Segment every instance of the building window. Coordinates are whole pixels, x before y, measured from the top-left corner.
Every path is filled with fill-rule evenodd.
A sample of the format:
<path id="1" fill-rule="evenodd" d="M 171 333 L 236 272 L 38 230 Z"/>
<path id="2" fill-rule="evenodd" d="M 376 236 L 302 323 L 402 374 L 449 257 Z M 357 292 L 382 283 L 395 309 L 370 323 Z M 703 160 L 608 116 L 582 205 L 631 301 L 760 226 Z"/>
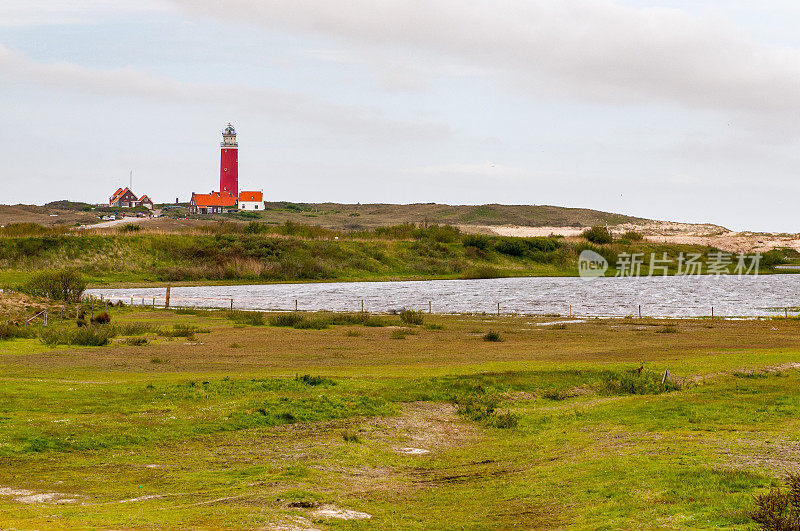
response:
<path id="1" fill-rule="evenodd" d="M 258 210 L 256 209 L 258 209 L 258 205 L 254 205 L 254 209 Z"/>

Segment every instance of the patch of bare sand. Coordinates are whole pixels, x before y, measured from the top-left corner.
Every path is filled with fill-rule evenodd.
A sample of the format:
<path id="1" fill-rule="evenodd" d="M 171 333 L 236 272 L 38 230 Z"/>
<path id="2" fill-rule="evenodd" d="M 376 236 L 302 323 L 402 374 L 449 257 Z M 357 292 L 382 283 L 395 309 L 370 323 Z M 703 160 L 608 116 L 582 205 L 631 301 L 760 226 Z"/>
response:
<path id="1" fill-rule="evenodd" d="M 671 222 L 653 222 L 642 224 L 624 224 L 608 227 L 617 236 L 629 231 L 634 231 L 643 235 L 646 240 L 662 243 L 709 246 L 733 253 L 763 253 L 776 248 L 790 248 L 800 251 L 800 234 L 775 233 L 737 232 L 713 224 L 695 224 Z M 538 227 L 526 226 L 479 226 L 468 225 L 459 227 L 466 233 L 479 233 L 518 237 L 542 237 L 551 236 L 578 237 L 588 227 L 578 226 L 567 227 L 545 226 Z"/>
<path id="2" fill-rule="evenodd" d="M 78 501 L 76 496 L 68 494 L 55 492 L 37 492 L 24 489 L 17 489 L 6 487 L 0 487 L 0 496 L 12 497 L 12 500 L 20 503 L 31 504 L 43 503 L 62 504 L 74 503 Z"/>
<path id="3" fill-rule="evenodd" d="M 387 417 L 376 419 L 374 424 L 377 429 L 375 435 L 386 440 L 400 439 L 404 445 L 397 447 L 396 451 L 408 454 L 409 449 L 415 450 L 414 455 L 422 455 L 418 450 L 425 450 L 432 452 L 460 445 L 477 439 L 478 435 L 477 429 L 456 415 L 456 408 L 452 404 L 429 402 L 412 402 L 403 404 L 401 415 L 396 417 Z"/>
<path id="4" fill-rule="evenodd" d="M 373 517 L 370 514 L 349 509 L 345 509 L 332 505 L 323 505 L 313 511 L 313 516 L 317 518 L 325 519 L 360 520 L 370 519 Z"/>

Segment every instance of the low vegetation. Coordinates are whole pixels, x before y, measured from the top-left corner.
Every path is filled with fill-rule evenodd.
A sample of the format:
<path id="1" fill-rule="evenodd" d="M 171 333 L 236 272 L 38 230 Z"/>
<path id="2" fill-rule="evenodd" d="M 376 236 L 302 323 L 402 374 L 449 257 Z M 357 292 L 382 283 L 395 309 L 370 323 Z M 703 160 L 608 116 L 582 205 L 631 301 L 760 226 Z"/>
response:
<path id="1" fill-rule="evenodd" d="M 420 278 L 488 278 L 529 275 L 576 275 L 579 252 L 588 249 L 596 250 L 614 265 L 619 253 L 642 253 L 646 270 L 651 253 L 676 257 L 682 252 L 698 253 L 707 258 L 712 249 L 698 246 L 670 245 L 636 239 L 630 234 L 614 243 L 606 227 L 592 227 L 579 239 L 552 237 L 520 238 L 463 234 L 456 227 L 402 225 L 347 231 L 335 230 L 292 222 L 276 225 L 255 221 L 248 224 L 227 222 L 203 225 L 185 233 L 161 233 L 132 229 L 102 233 L 66 233 L 43 228 L 37 232 L 30 228 L 13 230 L 0 238 L 0 281 L 9 287 L 30 293 L 75 300 L 87 281 L 93 283 L 128 282 L 254 282 Z M 777 250 L 764 254 L 761 271 L 767 271 L 785 261 L 785 252 Z"/>

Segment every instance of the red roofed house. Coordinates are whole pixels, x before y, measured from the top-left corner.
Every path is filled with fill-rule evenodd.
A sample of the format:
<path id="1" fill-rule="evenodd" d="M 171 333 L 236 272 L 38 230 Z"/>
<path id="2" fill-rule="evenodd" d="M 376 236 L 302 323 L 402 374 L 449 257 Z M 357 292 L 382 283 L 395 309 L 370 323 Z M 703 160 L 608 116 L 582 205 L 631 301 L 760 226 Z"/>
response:
<path id="1" fill-rule="evenodd" d="M 257 191 L 243 191 L 239 193 L 239 210 L 248 211 L 252 211 L 263 210 L 264 208 L 263 192 Z"/>
<path id="2" fill-rule="evenodd" d="M 117 208 L 133 208 L 138 200 L 137 196 L 129 188 L 119 188 L 111 197 L 109 201 L 109 206 Z"/>
<path id="3" fill-rule="evenodd" d="M 127 187 L 125 188 L 119 188 L 110 198 L 109 205 L 114 208 L 134 208 L 139 206 L 143 206 L 151 210 L 154 208 L 154 204 L 146 194 L 140 199 Z"/>
<path id="4" fill-rule="evenodd" d="M 201 194 L 193 193 L 190 203 L 190 214 L 212 214 L 223 213 L 236 208 L 237 198 L 228 192 L 212 192 L 209 194 Z"/>
<path id="5" fill-rule="evenodd" d="M 154 204 L 150 198 L 146 195 L 145 195 L 138 199 L 138 206 L 142 206 L 148 208 L 149 210 L 153 210 L 154 206 Z"/>

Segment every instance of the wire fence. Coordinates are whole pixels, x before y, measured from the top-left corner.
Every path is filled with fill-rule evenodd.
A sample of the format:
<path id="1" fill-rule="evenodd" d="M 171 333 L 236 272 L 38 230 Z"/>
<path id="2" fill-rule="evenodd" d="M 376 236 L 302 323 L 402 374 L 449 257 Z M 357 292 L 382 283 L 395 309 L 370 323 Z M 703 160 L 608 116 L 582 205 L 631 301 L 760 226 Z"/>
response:
<path id="1" fill-rule="evenodd" d="M 364 299 L 341 299 L 335 302 L 322 303 L 313 299 L 266 300 L 211 297 L 164 296 L 158 297 L 136 295 L 123 297 L 88 296 L 84 301 L 108 308 L 108 304 L 157 309 L 194 309 L 278 312 L 365 312 L 381 314 L 396 313 L 402 310 L 411 310 L 434 314 L 451 315 L 463 314 L 478 315 L 558 317 L 579 318 L 727 318 L 800 317 L 800 307 L 755 307 L 743 309 L 739 311 L 731 310 L 735 303 L 719 305 L 691 305 L 669 306 L 657 304 L 635 304 L 620 306 L 616 309 L 599 308 L 583 304 L 568 304 L 562 305 L 544 304 L 540 307 L 519 305 L 516 301 L 500 301 L 476 305 L 472 308 L 455 308 L 441 301 L 425 300 L 414 303 L 393 304 L 387 300 L 379 301 Z"/>

